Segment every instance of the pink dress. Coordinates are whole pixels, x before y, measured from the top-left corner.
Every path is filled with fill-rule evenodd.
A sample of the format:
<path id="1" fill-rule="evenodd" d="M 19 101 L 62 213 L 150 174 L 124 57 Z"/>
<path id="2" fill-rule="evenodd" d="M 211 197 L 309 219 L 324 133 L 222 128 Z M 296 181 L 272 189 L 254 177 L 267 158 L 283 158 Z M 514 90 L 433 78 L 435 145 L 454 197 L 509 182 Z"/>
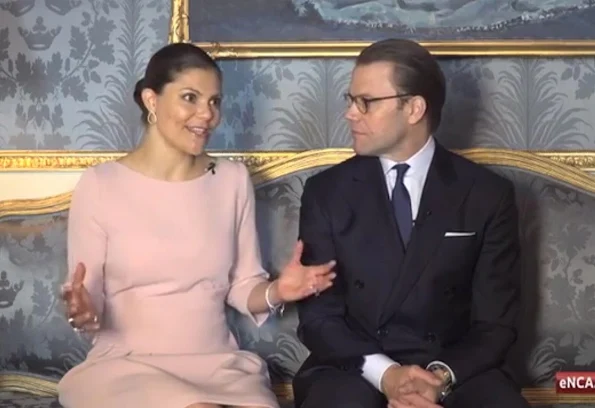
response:
<path id="1" fill-rule="evenodd" d="M 219 159 L 214 172 L 189 181 L 170 182 L 149 178 L 117 162 L 110 162 L 86 169 L 73 193 L 69 217 L 68 240 L 68 259 L 70 275 L 78 262 L 84 262 L 87 268 L 85 283 L 101 316 L 102 330 L 96 335 L 86 360 L 66 373 L 58 385 L 60 402 L 66 408 L 103 408 L 107 407 L 180 408 L 196 403 L 277 408 L 278 403 L 272 391 L 265 362 L 255 354 L 240 350 L 227 325 L 224 306 L 228 304 L 261 325 L 269 314 L 252 316 L 247 308 L 247 299 L 253 287 L 269 277 L 262 267 L 255 224 L 254 190 L 246 167 L 241 163 Z"/>

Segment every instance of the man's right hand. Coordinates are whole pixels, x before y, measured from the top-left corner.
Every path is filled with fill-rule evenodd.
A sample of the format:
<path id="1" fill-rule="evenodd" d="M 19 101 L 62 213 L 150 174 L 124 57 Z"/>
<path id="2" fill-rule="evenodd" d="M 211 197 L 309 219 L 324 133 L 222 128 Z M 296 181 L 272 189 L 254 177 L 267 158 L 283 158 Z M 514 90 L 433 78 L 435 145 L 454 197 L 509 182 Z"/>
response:
<path id="1" fill-rule="evenodd" d="M 66 313 L 70 324 L 74 329 L 90 333 L 98 331 L 100 328 L 99 318 L 93 305 L 91 297 L 84 285 L 84 279 L 86 271 L 84 264 L 79 263 L 76 267 L 72 282 L 66 283 L 62 288 L 62 298 L 66 305 L 67 310 Z"/>
<path id="2" fill-rule="evenodd" d="M 439 388 L 442 384 L 441 380 L 434 374 L 418 366 L 413 365 L 407 366 L 402 366 L 394 365 L 387 369 L 382 378 L 382 390 L 389 402 L 399 400 L 406 395 L 403 391 L 410 383 L 423 383 L 427 384 L 428 388 Z M 436 408 L 440 406 L 435 404 L 436 400 L 433 400 L 419 393 L 416 397 L 417 404 L 411 406 L 427 408 Z"/>

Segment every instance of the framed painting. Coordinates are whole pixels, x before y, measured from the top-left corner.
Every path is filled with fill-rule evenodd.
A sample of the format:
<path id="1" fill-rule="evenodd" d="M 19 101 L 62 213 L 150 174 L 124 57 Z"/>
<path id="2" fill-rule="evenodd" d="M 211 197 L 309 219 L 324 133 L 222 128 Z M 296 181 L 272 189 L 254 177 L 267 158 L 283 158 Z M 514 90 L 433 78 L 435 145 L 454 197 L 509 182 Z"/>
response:
<path id="1" fill-rule="evenodd" d="M 562 56 L 595 55 L 595 0 L 241 0 L 172 0 L 172 18 L 170 36 L 172 42 L 183 41 L 197 43 L 217 58 L 300 57 L 343 57 L 354 56 L 366 45 L 381 38 L 394 37 L 408 38 L 420 42 L 434 54 L 456 56 Z"/>

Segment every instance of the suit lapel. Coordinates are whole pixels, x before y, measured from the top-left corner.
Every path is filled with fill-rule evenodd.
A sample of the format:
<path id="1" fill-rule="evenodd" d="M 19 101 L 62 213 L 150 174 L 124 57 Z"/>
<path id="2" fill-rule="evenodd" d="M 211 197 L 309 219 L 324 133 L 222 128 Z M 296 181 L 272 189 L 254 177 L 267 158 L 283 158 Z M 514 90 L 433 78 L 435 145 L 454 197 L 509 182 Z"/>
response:
<path id="1" fill-rule="evenodd" d="M 384 323 L 394 314 L 423 274 L 429 261 L 440 244 L 449 225 L 466 195 L 471 184 L 461 180 L 457 175 L 449 152 L 436 143 L 436 150 L 429 169 L 422 195 L 417 217 L 398 277 L 384 308 L 381 316 L 380 323 Z"/>
<path id="2" fill-rule="evenodd" d="M 383 170 L 379 160 L 375 157 L 361 157 L 360 161 L 354 170 L 352 184 L 347 186 L 346 199 L 353 218 L 345 230 L 351 236 L 358 237 L 361 241 L 354 250 L 362 255 L 362 262 L 366 274 L 365 279 L 368 285 L 374 285 L 373 292 L 377 294 L 374 299 L 370 299 L 369 306 L 375 309 L 375 322 L 379 318 L 383 307 L 397 278 L 399 269 L 404 257 L 404 252 L 390 202 Z"/>

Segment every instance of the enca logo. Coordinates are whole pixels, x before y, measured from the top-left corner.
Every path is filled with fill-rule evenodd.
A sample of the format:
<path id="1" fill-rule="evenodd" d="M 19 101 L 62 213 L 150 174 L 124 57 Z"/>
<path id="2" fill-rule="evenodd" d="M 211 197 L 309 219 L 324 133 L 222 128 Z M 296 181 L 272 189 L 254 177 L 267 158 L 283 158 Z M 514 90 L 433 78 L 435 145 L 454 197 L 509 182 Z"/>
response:
<path id="1" fill-rule="evenodd" d="M 556 375 L 556 393 L 595 393 L 595 372 L 558 372 Z"/>

